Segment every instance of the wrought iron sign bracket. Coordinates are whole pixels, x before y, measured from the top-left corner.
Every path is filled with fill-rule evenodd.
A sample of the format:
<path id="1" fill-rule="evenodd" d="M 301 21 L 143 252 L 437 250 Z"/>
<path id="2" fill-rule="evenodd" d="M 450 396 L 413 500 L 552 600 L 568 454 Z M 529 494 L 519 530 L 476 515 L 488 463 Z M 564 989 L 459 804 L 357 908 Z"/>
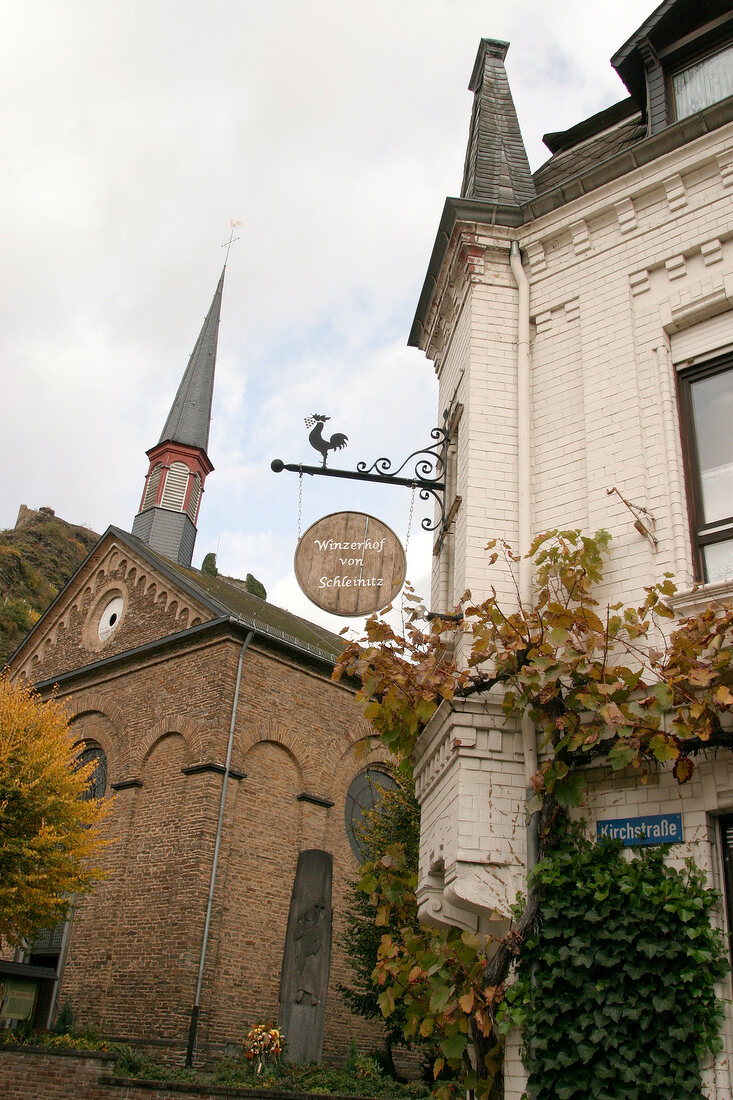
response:
<path id="1" fill-rule="evenodd" d="M 271 468 L 276 474 L 285 470 L 296 473 L 347 479 L 389 485 L 395 485 L 418 489 L 421 501 L 433 499 L 439 507 L 439 517 L 433 520 L 429 516 L 423 519 L 420 524 L 426 532 L 444 528 L 446 519 L 445 498 L 445 475 L 449 434 L 445 428 L 436 427 L 429 432 L 433 443 L 412 453 L 393 472 L 391 460 L 385 457 L 377 458 L 370 466 L 365 462 L 358 462 L 356 470 L 327 469 L 325 456 L 322 467 L 295 463 L 285 463 L 279 459 L 271 461 Z M 413 476 L 399 476 L 414 461 Z M 337 437 L 345 441 L 347 437 Z M 338 445 L 339 450 L 345 442 Z"/>

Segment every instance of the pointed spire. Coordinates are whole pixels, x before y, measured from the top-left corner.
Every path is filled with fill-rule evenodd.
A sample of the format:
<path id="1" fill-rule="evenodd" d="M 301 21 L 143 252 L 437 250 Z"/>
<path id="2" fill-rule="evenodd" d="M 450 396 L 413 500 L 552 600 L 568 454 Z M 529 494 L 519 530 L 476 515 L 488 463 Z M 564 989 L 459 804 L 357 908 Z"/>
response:
<path id="1" fill-rule="evenodd" d="M 196 524 L 206 477 L 214 469 L 207 455 L 222 293 L 226 267 L 225 263 L 214 297 L 188 364 L 158 443 L 147 452 L 150 461 L 139 511 L 133 522 L 132 533 L 159 553 L 188 567 L 191 563 L 196 535 Z"/>
<path id="2" fill-rule="evenodd" d="M 208 444 L 223 283 L 226 271 L 225 265 L 212 301 L 159 440 L 159 444 L 168 441 L 196 447 L 206 452 Z"/>
<path id="3" fill-rule="evenodd" d="M 509 42 L 482 38 L 469 85 L 475 95 L 465 163 L 461 197 L 505 205 L 520 205 L 534 197 L 535 191 L 527 157 L 504 65 Z"/>

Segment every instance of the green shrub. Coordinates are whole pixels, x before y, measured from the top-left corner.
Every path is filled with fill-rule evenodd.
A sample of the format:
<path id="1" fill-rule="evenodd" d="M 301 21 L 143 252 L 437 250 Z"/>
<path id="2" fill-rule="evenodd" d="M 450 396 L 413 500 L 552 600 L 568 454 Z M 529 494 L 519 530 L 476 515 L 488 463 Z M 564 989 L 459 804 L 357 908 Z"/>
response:
<path id="1" fill-rule="evenodd" d="M 283 1062 L 265 1066 L 258 1075 L 252 1061 L 224 1059 L 219 1061 L 214 1068 L 214 1080 L 220 1085 L 273 1088 L 286 1092 L 315 1093 L 378 1097 L 427 1097 L 430 1089 L 418 1083 L 404 1085 L 383 1074 L 375 1060 L 358 1054 L 354 1043 L 346 1064 L 353 1068 L 336 1068 L 317 1063 L 295 1063 Z"/>
<path id="2" fill-rule="evenodd" d="M 66 1001 L 58 1013 L 53 1025 L 52 1031 L 57 1034 L 70 1034 L 73 1030 L 73 1015 L 70 1003 Z"/>

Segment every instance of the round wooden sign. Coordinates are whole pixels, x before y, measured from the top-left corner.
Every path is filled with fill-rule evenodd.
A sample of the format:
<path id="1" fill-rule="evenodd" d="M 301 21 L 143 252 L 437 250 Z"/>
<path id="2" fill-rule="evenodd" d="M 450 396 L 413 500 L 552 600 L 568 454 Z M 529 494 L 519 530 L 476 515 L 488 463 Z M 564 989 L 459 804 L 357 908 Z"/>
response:
<path id="1" fill-rule="evenodd" d="M 405 552 L 395 533 L 381 521 L 372 516 L 357 512 L 342 512 L 326 516 L 314 523 L 301 537 L 295 555 L 295 574 L 302 591 L 317 607 L 340 616 L 355 617 L 370 614 L 387 606 L 396 596 L 404 583 L 406 572 Z"/>

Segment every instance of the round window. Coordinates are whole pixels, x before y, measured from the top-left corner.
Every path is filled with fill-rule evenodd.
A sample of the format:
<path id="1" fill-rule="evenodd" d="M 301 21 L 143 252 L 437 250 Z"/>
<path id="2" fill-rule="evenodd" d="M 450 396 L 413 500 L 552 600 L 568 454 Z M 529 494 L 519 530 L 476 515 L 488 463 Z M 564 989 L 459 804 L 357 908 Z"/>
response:
<path id="1" fill-rule="evenodd" d="M 384 790 L 395 789 L 398 785 L 390 774 L 377 768 L 370 767 L 360 773 L 352 780 L 347 793 L 345 807 L 345 822 L 347 834 L 352 849 L 358 860 L 362 861 L 364 857 L 360 832 L 364 813 L 376 807 L 382 799 Z"/>
<path id="2" fill-rule="evenodd" d="M 120 595 L 110 600 L 105 607 L 100 618 L 98 629 L 98 635 L 101 641 L 106 641 L 116 628 L 119 623 L 122 613 L 124 605 L 124 599 Z"/>

